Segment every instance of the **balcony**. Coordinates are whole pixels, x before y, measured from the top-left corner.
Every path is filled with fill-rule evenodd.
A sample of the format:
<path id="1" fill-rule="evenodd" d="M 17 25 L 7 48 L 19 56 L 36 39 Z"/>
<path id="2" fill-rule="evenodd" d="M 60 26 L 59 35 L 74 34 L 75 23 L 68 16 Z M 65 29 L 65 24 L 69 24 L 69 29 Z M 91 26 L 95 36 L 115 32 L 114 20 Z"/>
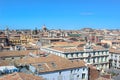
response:
<path id="1" fill-rule="evenodd" d="M 108 64 L 110 62 L 97 62 L 93 63 L 94 65 L 99 64 Z"/>
<path id="2" fill-rule="evenodd" d="M 105 57 L 110 55 L 94 55 L 91 57 Z"/>

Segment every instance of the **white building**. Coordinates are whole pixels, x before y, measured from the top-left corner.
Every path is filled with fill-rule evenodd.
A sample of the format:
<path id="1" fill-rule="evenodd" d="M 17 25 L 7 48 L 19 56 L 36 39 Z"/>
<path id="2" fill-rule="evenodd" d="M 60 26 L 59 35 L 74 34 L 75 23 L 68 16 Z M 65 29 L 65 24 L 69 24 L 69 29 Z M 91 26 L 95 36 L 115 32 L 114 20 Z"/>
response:
<path id="1" fill-rule="evenodd" d="M 35 75 L 43 77 L 46 80 L 88 80 L 88 67 L 86 67 L 85 62 L 81 60 L 79 61 L 71 61 L 67 59 L 54 55 L 51 54 L 46 57 L 34 58 L 27 58 L 19 60 L 18 62 L 21 66 L 22 64 L 25 65 L 29 65 L 29 70 L 35 74 Z"/>
<path id="2" fill-rule="evenodd" d="M 117 68 L 119 69 L 120 67 L 120 49 L 110 49 L 110 67 Z"/>
<path id="3" fill-rule="evenodd" d="M 14 66 L 0 66 L 0 75 L 5 74 L 13 73 L 14 72 L 18 72 L 20 70 Z"/>
<path id="4" fill-rule="evenodd" d="M 95 66 L 99 69 L 102 69 L 109 68 L 109 50 L 104 48 L 100 46 L 92 46 L 92 45 L 88 43 L 83 47 L 69 46 L 57 46 L 45 47 L 41 48 L 41 50 L 46 51 L 46 52 L 54 54 L 62 57 L 67 58 L 70 60 L 83 60 L 87 63 L 89 64 L 93 64 Z"/>

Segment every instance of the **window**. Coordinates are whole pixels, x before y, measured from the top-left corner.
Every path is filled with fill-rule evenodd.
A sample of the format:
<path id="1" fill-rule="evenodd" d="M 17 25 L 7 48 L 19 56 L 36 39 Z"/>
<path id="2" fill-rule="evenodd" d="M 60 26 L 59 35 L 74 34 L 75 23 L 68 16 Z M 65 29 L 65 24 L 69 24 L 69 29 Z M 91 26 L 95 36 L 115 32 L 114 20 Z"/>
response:
<path id="1" fill-rule="evenodd" d="M 104 53 L 105 52 L 101 52 L 103 56 Z"/>
<path id="2" fill-rule="evenodd" d="M 44 66 L 43 68 L 42 64 L 38 64 L 39 70 L 44 70 Z"/>
<path id="3" fill-rule="evenodd" d="M 90 59 L 88 57 L 88 63 L 90 63 Z"/>
<path id="4" fill-rule="evenodd" d="M 79 57 L 77 52 L 76 55 L 78 57 Z"/>
<path id="5" fill-rule="evenodd" d="M 102 67 L 103 69 L 103 64 L 101 65 Z"/>
<path id="6" fill-rule="evenodd" d="M 99 51 L 98 54 L 99 56 Z"/>
<path id="7" fill-rule="evenodd" d="M 79 77 L 79 75 L 76 76 Z"/>
<path id="8" fill-rule="evenodd" d="M 113 56 L 113 54 L 110 55 Z"/>
<path id="9" fill-rule="evenodd" d="M 83 53 L 81 53 L 81 56 L 83 56 Z"/>
<path id="10" fill-rule="evenodd" d="M 2 58 L 2 60 L 5 60 L 5 58 Z"/>
<path id="11" fill-rule="evenodd" d="M 99 56 L 97 59 L 97 62 L 99 62 Z"/>
<path id="12" fill-rule="evenodd" d="M 68 58 L 68 54 L 66 54 L 66 58 Z"/>
<path id="13" fill-rule="evenodd" d="M 95 63 L 95 58 L 93 58 L 93 63 Z"/>
<path id="14" fill-rule="evenodd" d="M 61 71 L 60 70 L 59 75 L 61 75 Z"/>
<path id="15" fill-rule="evenodd" d="M 55 69 L 56 65 L 53 61 L 51 64 Z"/>
<path id="16" fill-rule="evenodd" d="M 116 63 L 114 65 L 116 68 Z"/>
<path id="17" fill-rule="evenodd" d="M 71 70 L 71 74 L 73 71 L 74 70 Z"/>
<path id="18" fill-rule="evenodd" d="M 85 69 L 86 68 L 83 68 L 83 72 Z"/>
<path id="19" fill-rule="evenodd" d="M 111 54 L 111 59 L 113 56 L 113 54 Z"/>
<path id="20" fill-rule="evenodd" d="M 71 54 L 71 58 L 73 58 L 73 54 Z"/>
<path id="21" fill-rule="evenodd" d="M 37 65 L 40 67 L 43 65 L 39 64 Z"/>
<path id="22" fill-rule="evenodd" d="M 101 62 L 103 62 L 103 57 L 101 57 Z"/>
<path id="23" fill-rule="evenodd" d="M 76 69 L 74 69 L 74 74 L 76 71 Z"/>
<path id="24" fill-rule="evenodd" d="M 91 57 L 91 54 L 89 54 L 88 57 Z"/>
<path id="25" fill-rule="evenodd" d="M 107 61 L 107 57 L 105 57 L 105 61 Z"/>
<path id="26" fill-rule="evenodd" d="M 82 73 L 82 79 L 85 79 L 85 73 Z"/>

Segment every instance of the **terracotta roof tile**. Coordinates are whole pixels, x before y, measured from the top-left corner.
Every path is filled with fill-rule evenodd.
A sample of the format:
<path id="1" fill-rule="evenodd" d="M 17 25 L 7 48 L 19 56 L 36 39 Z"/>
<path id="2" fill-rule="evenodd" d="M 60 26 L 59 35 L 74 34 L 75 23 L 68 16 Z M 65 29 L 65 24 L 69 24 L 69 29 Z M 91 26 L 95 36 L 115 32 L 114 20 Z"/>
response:
<path id="1" fill-rule="evenodd" d="M 115 49 L 112 48 L 108 50 L 110 51 L 108 52 L 116 54 L 120 54 L 120 49 Z"/>
<path id="2" fill-rule="evenodd" d="M 73 52 L 80 51 L 84 51 L 84 47 L 69 47 L 71 46 L 65 47 L 59 47 L 53 46 L 55 47 L 49 47 L 52 49 L 64 52 Z M 106 49 L 100 46 L 94 46 L 93 49 L 94 51 L 99 50 L 104 50 Z"/>
<path id="3" fill-rule="evenodd" d="M 4 57 L 15 56 L 24 56 L 30 54 L 28 53 L 33 51 L 31 50 L 27 50 L 25 51 L 6 51 L 0 52 L 0 57 Z"/>
<path id="4" fill-rule="evenodd" d="M 0 60 L 0 66 L 6 66 L 10 65 L 9 61 L 4 60 Z"/>
<path id="5" fill-rule="evenodd" d="M 55 46 L 77 46 L 81 44 L 85 44 L 85 42 L 82 42 L 76 41 L 74 42 L 54 42 L 50 45 Z"/>
<path id="6" fill-rule="evenodd" d="M 24 56 L 29 55 L 30 51 L 31 52 L 34 54 L 43 54 L 43 51 L 33 50 L 27 50 L 23 51 L 6 51 L 0 52 L 0 57 L 5 57 L 18 56 Z"/>
<path id="7" fill-rule="evenodd" d="M 111 80 L 113 79 L 108 79 L 103 77 L 99 77 L 99 78 L 95 80 Z"/>
<path id="8" fill-rule="evenodd" d="M 11 73 L 13 74 L 9 74 L 2 77 L 0 77 L 0 80 L 45 80 L 43 78 L 36 76 L 35 76 L 31 74 L 19 73 Z"/>
<path id="9" fill-rule="evenodd" d="M 85 62 L 80 60 L 81 61 L 70 61 L 64 58 L 51 54 L 46 57 L 34 58 L 29 58 L 21 59 L 17 61 L 16 62 L 17 65 L 21 65 L 30 64 L 36 67 L 36 68 L 41 67 L 44 69 L 39 71 L 42 72 L 46 72 L 58 70 L 67 69 L 72 68 L 76 68 L 85 66 Z"/>

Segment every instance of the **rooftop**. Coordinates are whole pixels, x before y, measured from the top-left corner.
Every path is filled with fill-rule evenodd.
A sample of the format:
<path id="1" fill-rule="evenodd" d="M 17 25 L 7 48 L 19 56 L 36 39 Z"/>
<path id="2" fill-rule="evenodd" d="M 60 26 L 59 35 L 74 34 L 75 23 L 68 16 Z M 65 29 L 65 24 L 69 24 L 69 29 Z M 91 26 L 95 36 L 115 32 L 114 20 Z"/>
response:
<path id="1" fill-rule="evenodd" d="M 6 51 L 0 52 L 0 57 L 8 57 L 11 56 L 9 57 L 14 56 L 24 56 L 30 54 L 28 53 L 33 51 L 27 50 L 23 51 Z"/>
<path id="2" fill-rule="evenodd" d="M 46 57 L 32 58 L 27 58 L 21 59 L 17 61 L 16 62 L 17 65 L 29 65 L 29 64 L 37 68 L 38 70 L 39 68 L 39 72 L 49 72 L 53 71 L 62 70 L 74 68 L 85 67 L 85 62 L 81 60 L 77 61 L 69 61 L 68 59 L 62 58 L 58 56 L 51 54 L 50 54 Z"/>
<path id="3" fill-rule="evenodd" d="M 16 73 L 9 74 L 2 77 L 0 77 L 0 80 L 45 80 L 43 78 L 29 74 L 22 73 L 18 73 L 14 72 Z"/>
<path id="4" fill-rule="evenodd" d="M 65 52 L 63 53 L 70 52 L 80 52 L 78 51 L 82 52 L 81 51 L 83 52 L 84 51 L 84 47 L 69 47 L 71 46 L 64 47 L 66 46 L 62 47 L 58 47 L 55 46 L 51 47 L 50 48 L 55 50 Z M 99 46 L 92 46 L 92 49 L 90 50 L 95 51 L 104 50 L 108 50 L 104 48 L 105 47 Z"/>
<path id="5" fill-rule="evenodd" d="M 54 42 L 50 45 L 53 46 L 74 46 L 85 45 L 86 42 L 74 41 L 70 42 Z"/>
<path id="6" fill-rule="evenodd" d="M 112 48 L 108 50 L 110 51 L 108 52 L 116 54 L 120 54 L 120 49 L 115 49 Z"/>
<path id="7" fill-rule="evenodd" d="M 6 51 L 0 52 L 0 57 L 6 57 L 19 56 L 24 56 L 29 55 L 30 52 L 35 55 L 40 54 L 44 54 L 44 52 L 43 51 L 33 50 L 23 50 L 21 51 Z"/>

